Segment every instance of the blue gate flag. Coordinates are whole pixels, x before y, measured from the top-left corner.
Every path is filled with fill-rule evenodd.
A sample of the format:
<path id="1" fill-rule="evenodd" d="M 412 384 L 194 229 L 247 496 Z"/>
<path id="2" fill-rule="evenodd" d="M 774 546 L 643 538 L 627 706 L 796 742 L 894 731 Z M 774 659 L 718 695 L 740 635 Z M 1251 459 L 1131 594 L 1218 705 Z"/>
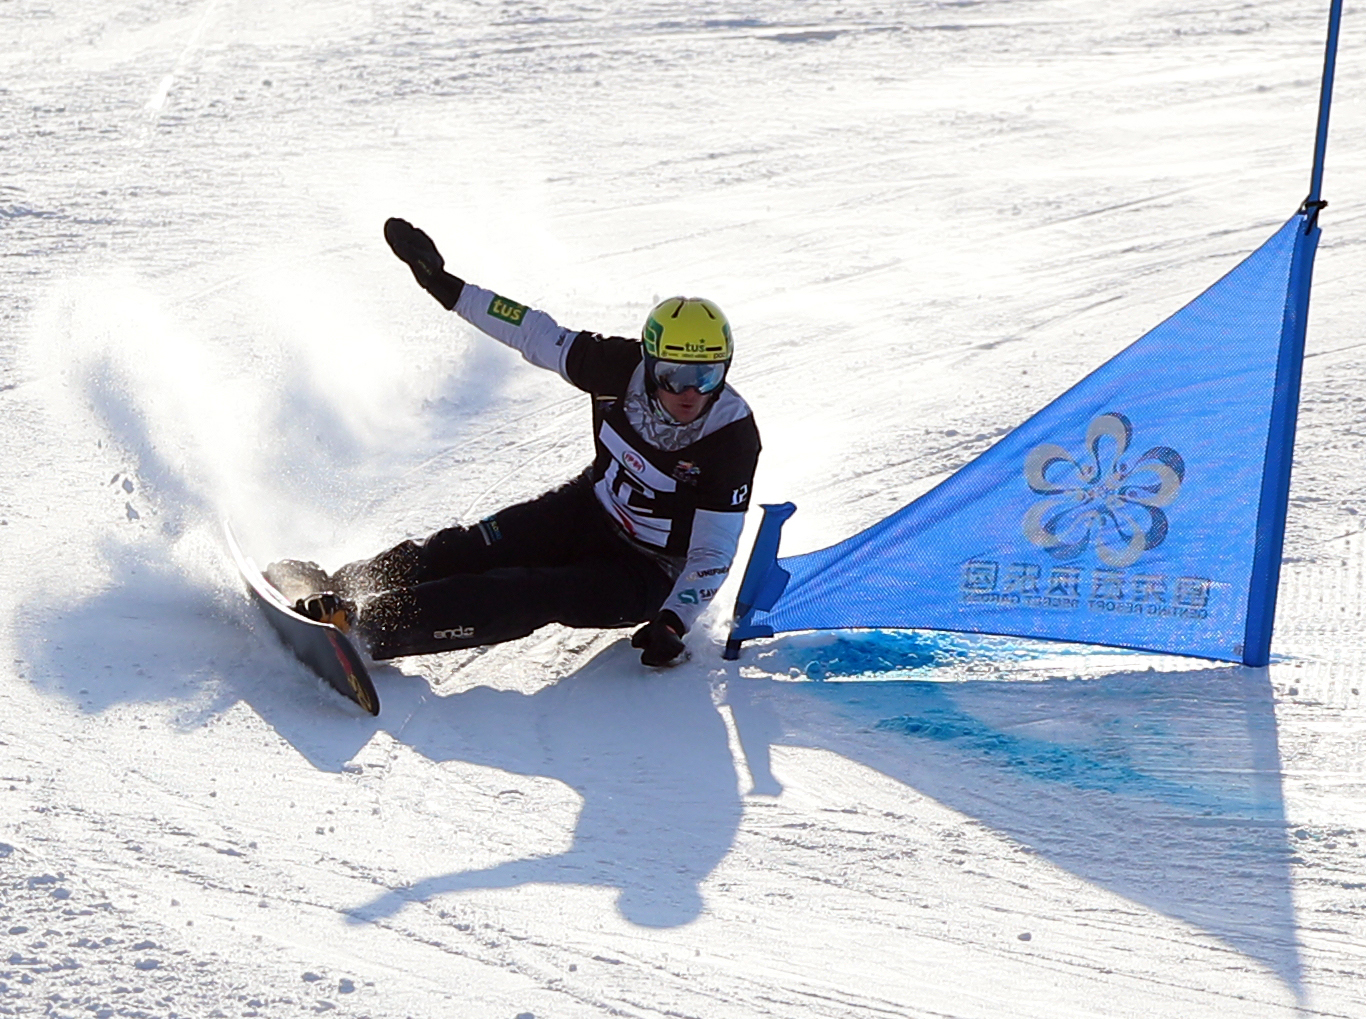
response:
<path id="1" fill-rule="evenodd" d="M 917 628 L 1020 636 L 1124 647 L 1260 665 L 1267 664 L 1279 573 L 1319 205 L 1307 205 L 1226 276 L 926 494 L 862 532 L 822 551 L 778 559 L 779 532 L 793 505 L 769 506 L 741 587 L 727 657 L 734 658 L 742 640 L 794 630 L 854 628 Z"/>

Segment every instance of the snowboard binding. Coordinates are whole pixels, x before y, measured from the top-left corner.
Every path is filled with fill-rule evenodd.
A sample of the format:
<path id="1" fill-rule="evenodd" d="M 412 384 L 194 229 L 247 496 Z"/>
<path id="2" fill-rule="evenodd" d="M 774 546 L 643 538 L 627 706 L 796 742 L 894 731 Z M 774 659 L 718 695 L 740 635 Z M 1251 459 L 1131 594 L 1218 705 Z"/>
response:
<path id="1" fill-rule="evenodd" d="M 295 600 L 294 611 L 314 621 L 330 624 L 345 633 L 350 632 L 350 622 L 355 614 L 355 606 L 331 591 L 320 591 Z"/>

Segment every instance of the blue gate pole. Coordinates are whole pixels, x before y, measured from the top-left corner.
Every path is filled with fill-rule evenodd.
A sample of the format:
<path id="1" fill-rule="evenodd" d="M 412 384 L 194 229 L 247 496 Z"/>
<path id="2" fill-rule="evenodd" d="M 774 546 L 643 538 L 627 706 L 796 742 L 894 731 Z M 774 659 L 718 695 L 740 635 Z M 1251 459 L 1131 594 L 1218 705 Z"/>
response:
<path id="1" fill-rule="evenodd" d="M 736 600 L 735 620 L 723 654 L 724 660 L 737 660 L 743 640 L 755 637 L 774 635 L 771 628 L 752 626 L 749 618 L 755 610 L 771 609 L 786 583 L 787 575 L 777 564 L 777 556 L 783 523 L 797 510 L 792 502 L 778 504 L 763 504 L 764 513 Z"/>
<path id="2" fill-rule="evenodd" d="M 1310 190 L 1300 211 L 1306 223 L 1296 240 L 1285 307 L 1258 516 L 1242 656 L 1243 664 L 1256 667 L 1269 665 L 1284 538 L 1314 258 L 1319 238 L 1318 214 L 1327 204 L 1321 197 L 1331 100 L 1343 0 L 1331 0 Z"/>
<path id="3" fill-rule="evenodd" d="M 1327 41 L 1320 95 L 1319 110 L 1310 192 L 1306 200 L 1306 206 L 1317 206 L 1320 200 L 1327 141 L 1328 127 L 1342 7 L 1342 0 L 1331 0 Z"/>
<path id="4" fill-rule="evenodd" d="M 1311 212 L 1304 217 L 1308 222 L 1307 230 L 1297 234 L 1284 313 L 1258 512 L 1242 658 L 1244 665 L 1259 667 L 1269 664 L 1271 641 L 1278 593 L 1296 427 L 1313 262 L 1320 234 Z"/>

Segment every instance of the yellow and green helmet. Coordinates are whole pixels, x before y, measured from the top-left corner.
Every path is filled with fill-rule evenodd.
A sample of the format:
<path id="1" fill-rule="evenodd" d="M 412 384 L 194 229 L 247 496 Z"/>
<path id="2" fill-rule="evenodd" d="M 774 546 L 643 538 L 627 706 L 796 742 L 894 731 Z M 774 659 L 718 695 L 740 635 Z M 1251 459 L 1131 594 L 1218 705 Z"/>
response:
<path id="1" fill-rule="evenodd" d="M 700 298 L 671 297 L 657 304 L 649 313 L 641 333 L 648 382 L 675 392 L 682 392 L 687 388 L 696 388 L 704 395 L 720 389 L 733 354 L 733 341 L 730 326 L 724 314 L 713 302 Z"/>

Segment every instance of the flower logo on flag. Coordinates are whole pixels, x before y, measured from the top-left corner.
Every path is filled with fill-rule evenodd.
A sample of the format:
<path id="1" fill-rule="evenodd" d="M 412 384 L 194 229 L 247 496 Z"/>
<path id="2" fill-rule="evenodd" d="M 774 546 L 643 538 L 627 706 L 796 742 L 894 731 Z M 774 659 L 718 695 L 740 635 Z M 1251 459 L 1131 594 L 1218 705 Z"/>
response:
<path id="1" fill-rule="evenodd" d="M 1025 458 L 1024 473 L 1030 489 L 1044 497 L 1023 516 L 1022 529 L 1029 541 L 1061 560 L 1073 560 L 1093 544 L 1100 563 L 1113 567 L 1127 567 L 1144 553 L 1162 543 L 1168 533 L 1168 518 L 1162 510 L 1176 499 L 1184 478 L 1184 461 L 1178 452 L 1166 446 L 1153 447 L 1132 461 L 1124 459 L 1132 437 L 1132 426 L 1127 416 L 1109 411 L 1094 418 L 1086 431 L 1086 454 L 1078 458 L 1062 446 L 1045 442 L 1033 448 Z"/>

